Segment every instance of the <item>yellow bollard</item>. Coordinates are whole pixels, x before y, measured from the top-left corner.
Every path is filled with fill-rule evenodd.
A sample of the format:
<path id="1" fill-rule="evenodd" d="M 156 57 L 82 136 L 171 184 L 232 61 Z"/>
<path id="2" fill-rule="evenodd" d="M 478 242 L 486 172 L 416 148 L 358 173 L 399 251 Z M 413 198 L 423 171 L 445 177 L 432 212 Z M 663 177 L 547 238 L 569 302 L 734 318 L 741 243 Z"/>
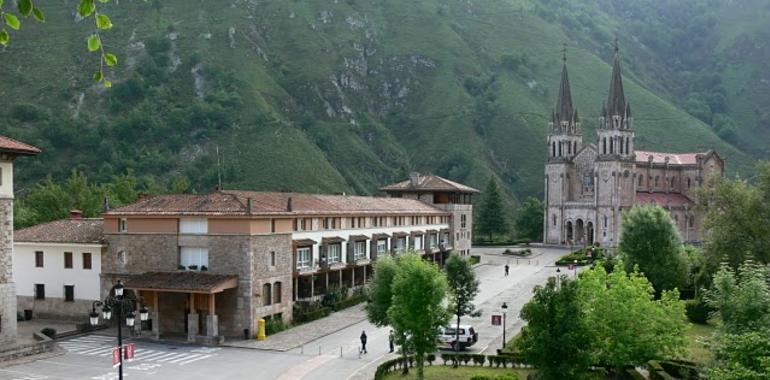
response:
<path id="1" fill-rule="evenodd" d="M 267 338 L 266 334 L 265 333 L 265 320 L 261 318 L 257 320 L 258 324 L 258 327 L 257 340 L 266 340 Z"/>

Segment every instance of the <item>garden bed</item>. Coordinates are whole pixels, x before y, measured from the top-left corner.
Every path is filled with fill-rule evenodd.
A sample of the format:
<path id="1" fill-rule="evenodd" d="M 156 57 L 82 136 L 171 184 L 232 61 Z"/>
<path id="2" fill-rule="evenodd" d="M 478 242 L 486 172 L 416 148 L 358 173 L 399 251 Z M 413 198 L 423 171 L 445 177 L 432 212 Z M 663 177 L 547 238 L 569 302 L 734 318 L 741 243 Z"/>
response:
<path id="1" fill-rule="evenodd" d="M 531 249 L 528 248 L 520 250 L 513 250 L 509 248 L 504 250 L 502 253 L 504 255 L 510 255 L 520 257 L 527 257 L 531 255 L 532 253 Z"/>
<path id="2" fill-rule="evenodd" d="M 603 259 L 605 256 L 605 251 L 603 248 L 596 246 L 589 246 L 563 256 L 558 260 L 556 261 L 556 265 L 563 266 L 572 264 L 576 264 L 579 266 L 589 265 L 595 260 Z"/>
<path id="3" fill-rule="evenodd" d="M 436 365 L 434 366 L 426 366 L 424 371 L 426 379 L 453 380 L 468 380 L 472 378 L 479 378 L 494 379 L 498 378 L 515 379 L 526 379 L 528 375 L 535 371 L 522 369 L 507 369 L 472 367 L 462 367 L 454 368 L 450 366 Z M 400 371 L 387 374 L 381 379 L 393 380 L 400 379 L 417 379 L 417 373 L 416 368 L 412 368 L 407 376 L 402 375 Z"/>

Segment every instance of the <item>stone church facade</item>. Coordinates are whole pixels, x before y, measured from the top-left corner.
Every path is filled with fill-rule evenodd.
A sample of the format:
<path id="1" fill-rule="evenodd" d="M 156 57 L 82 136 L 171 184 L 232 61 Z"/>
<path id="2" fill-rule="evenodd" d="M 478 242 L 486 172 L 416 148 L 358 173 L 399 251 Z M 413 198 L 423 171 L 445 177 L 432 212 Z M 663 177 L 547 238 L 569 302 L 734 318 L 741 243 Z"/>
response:
<path id="1" fill-rule="evenodd" d="M 619 51 L 616 45 L 608 97 L 599 116 L 595 141 L 584 144 L 578 110 L 573 106 L 565 56 L 557 102 L 548 126 L 548 159 L 545 169 L 545 193 L 544 240 L 546 244 L 583 245 L 597 242 L 604 246 L 617 246 L 621 233 L 621 214 L 635 205 L 658 204 L 669 211 L 677 226 L 683 241 L 693 243 L 700 242 L 702 218 L 694 209 L 695 191 L 709 176 L 724 174 L 725 162 L 714 150 L 691 153 L 672 153 L 636 150 L 633 120 L 630 104 L 626 101 L 623 86 Z"/>

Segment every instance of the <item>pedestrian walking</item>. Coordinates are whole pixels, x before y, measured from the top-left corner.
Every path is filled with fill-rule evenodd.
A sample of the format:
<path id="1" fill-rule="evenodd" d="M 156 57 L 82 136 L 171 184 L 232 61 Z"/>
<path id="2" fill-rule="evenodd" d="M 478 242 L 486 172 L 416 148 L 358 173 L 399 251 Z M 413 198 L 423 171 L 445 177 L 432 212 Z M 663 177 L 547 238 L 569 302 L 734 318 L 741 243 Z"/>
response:
<path id="1" fill-rule="evenodd" d="M 361 351 L 366 354 L 367 352 L 366 348 L 367 338 L 365 331 L 362 331 L 362 334 L 360 335 L 361 347 Z"/>
<path id="2" fill-rule="evenodd" d="M 389 337 L 389 352 L 392 353 L 394 352 L 394 334 L 392 330 L 390 330 Z"/>
<path id="3" fill-rule="evenodd" d="M 508 276 L 509 274 L 509 265 L 507 264 L 504 266 L 505 276 Z"/>

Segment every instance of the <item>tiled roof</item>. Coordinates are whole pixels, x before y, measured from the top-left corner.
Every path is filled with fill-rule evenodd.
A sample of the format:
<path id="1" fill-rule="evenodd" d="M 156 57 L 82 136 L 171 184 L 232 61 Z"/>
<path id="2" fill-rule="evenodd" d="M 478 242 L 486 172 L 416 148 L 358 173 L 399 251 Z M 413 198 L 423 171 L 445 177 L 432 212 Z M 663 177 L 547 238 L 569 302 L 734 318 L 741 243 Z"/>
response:
<path id="1" fill-rule="evenodd" d="M 285 192 L 266 192 L 223 190 L 207 194 L 183 194 L 161 195 L 147 198 L 134 203 L 108 211 L 105 215 L 267 215 L 343 215 L 366 214 L 442 214 L 446 212 L 418 200 L 398 198 L 297 193 Z M 251 202 L 251 213 L 247 213 L 247 206 Z"/>
<path id="2" fill-rule="evenodd" d="M 422 191 L 447 191 L 471 193 L 479 193 L 479 190 L 435 175 L 420 175 L 417 179 L 417 184 L 413 186 L 411 179 L 381 187 L 380 190 L 388 192 L 395 191 L 424 190 Z"/>
<path id="3" fill-rule="evenodd" d="M 5 136 L 0 136 L 0 152 L 5 152 L 22 155 L 35 155 L 41 153 L 40 149 L 31 145 L 15 140 Z"/>
<path id="4" fill-rule="evenodd" d="M 655 192 L 651 193 L 647 192 L 636 192 L 636 204 L 656 204 L 660 206 L 673 206 L 673 207 L 686 205 L 693 206 L 694 202 L 684 195 L 679 193 L 667 193 Z"/>
<path id="5" fill-rule="evenodd" d="M 669 159 L 669 164 L 674 165 L 693 165 L 697 163 L 697 156 L 705 153 L 672 153 L 660 152 L 640 151 L 636 150 L 636 162 L 641 163 L 647 163 L 650 157 L 652 157 L 652 162 L 656 164 L 664 164 L 667 156 Z"/>
<path id="6" fill-rule="evenodd" d="M 18 242 L 53 243 L 86 243 L 88 244 L 101 243 L 103 236 L 103 219 L 99 218 L 85 218 L 81 219 L 63 219 L 33 226 L 18 230 L 14 232 L 14 241 Z"/>
<path id="7" fill-rule="evenodd" d="M 150 272 L 134 275 L 120 275 L 125 277 L 123 282 L 125 287 L 131 289 L 165 290 L 184 291 L 206 293 L 213 293 L 220 292 L 226 289 L 233 288 L 237 286 L 238 275 L 225 275 L 194 271 L 179 271 L 177 272 Z"/>

